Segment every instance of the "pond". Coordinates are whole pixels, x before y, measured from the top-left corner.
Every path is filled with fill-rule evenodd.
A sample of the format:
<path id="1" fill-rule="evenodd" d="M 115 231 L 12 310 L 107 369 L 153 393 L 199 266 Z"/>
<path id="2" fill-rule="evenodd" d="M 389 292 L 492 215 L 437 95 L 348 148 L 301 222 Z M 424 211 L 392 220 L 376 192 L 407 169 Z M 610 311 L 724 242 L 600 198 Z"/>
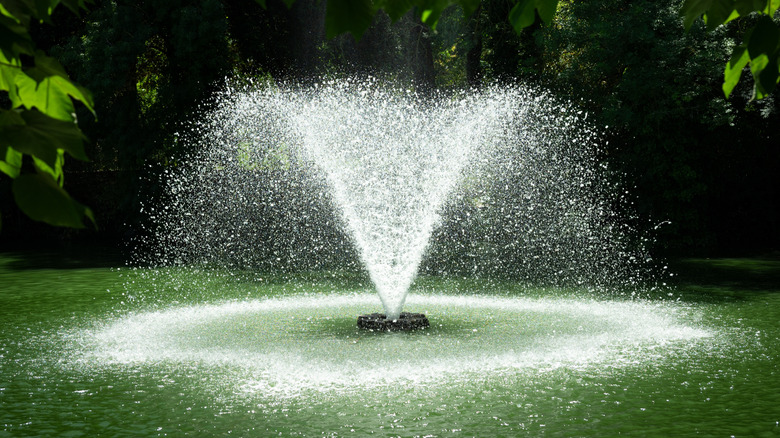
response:
<path id="1" fill-rule="evenodd" d="M 272 274 L 181 269 L 127 269 L 119 258 L 96 251 L 90 253 L 0 253 L 0 436 L 596 436 L 635 435 L 774 436 L 780 434 L 780 259 L 689 260 L 677 263 L 678 286 L 661 297 L 635 300 L 578 290 L 556 290 L 475 279 L 422 277 L 414 284 L 406 308 L 427 313 L 432 327 L 413 333 L 370 333 L 356 329 L 356 315 L 382 309 L 365 275 L 341 272 Z"/>

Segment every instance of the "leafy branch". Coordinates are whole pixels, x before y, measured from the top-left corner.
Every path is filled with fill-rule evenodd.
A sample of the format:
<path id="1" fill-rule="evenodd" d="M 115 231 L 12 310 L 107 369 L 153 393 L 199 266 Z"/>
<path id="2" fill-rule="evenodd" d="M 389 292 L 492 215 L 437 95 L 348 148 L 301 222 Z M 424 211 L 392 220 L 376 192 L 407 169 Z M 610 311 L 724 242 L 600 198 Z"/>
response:
<path id="1" fill-rule="evenodd" d="M 723 88 L 724 94 L 728 97 L 739 81 L 744 68 L 749 65 L 754 81 L 754 98 L 762 99 L 772 92 L 780 80 L 780 28 L 773 18 L 780 4 L 780 0 L 686 0 L 681 11 L 686 29 L 690 28 L 696 19 L 703 16 L 706 26 L 710 30 L 736 19 L 750 15 L 758 15 L 756 24 L 745 31 L 743 43 L 733 49 L 732 55 L 725 68 Z"/>
<path id="2" fill-rule="evenodd" d="M 685 0 L 681 10 L 685 27 L 689 29 L 698 18 L 703 16 L 708 29 L 712 30 L 720 25 L 751 14 L 759 16 L 756 24 L 744 33 L 744 42 L 735 48 L 724 70 L 723 90 L 727 98 L 740 79 L 743 69 L 749 65 L 754 79 L 754 97 L 760 99 L 772 92 L 780 80 L 780 28 L 773 18 L 780 4 L 780 0 Z M 467 17 L 479 7 L 480 0 L 328 0 L 325 23 L 328 38 L 347 32 L 359 39 L 370 25 L 375 14 L 382 8 L 394 21 L 413 9 L 422 22 L 434 28 L 444 9 L 452 5 L 460 5 Z M 546 23 L 552 22 L 558 7 L 559 0 L 516 0 L 508 15 L 508 20 L 518 34 L 525 28 L 530 27 L 539 19 Z M 289 8 L 296 0 L 283 0 Z M 256 0 L 260 4 L 265 6 L 265 0 Z"/>
<path id="3" fill-rule="evenodd" d="M 36 48 L 29 33 L 31 22 L 50 22 L 54 9 L 61 3 L 76 14 L 86 7 L 85 0 L 4 0 L 0 5 L 0 92 L 5 92 L 9 107 L 0 109 L 0 171 L 13 179 L 12 191 L 16 203 L 23 212 L 34 220 L 42 221 L 52 225 L 83 228 L 85 218 L 95 223 L 92 211 L 76 201 L 63 189 L 64 179 L 63 166 L 66 153 L 76 159 L 87 160 L 84 148 L 85 137 L 76 122 L 74 101 L 79 101 L 95 115 L 93 100 L 89 92 L 71 80 L 59 62 Z M 24 164 L 26 155 L 30 159 L 32 173 Z"/>

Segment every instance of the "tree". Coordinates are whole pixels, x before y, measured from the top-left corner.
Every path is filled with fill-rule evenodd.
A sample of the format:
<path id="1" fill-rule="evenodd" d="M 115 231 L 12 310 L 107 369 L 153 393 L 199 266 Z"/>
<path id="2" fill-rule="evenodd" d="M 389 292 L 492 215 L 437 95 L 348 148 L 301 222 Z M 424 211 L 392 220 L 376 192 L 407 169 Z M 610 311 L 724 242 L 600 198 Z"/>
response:
<path id="1" fill-rule="evenodd" d="M 58 61 L 37 49 L 30 36 L 30 25 L 37 21 L 51 23 L 52 12 L 61 3 L 76 14 L 85 7 L 85 0 L 19 0 L 0 4 L 0 91 L 6 92 L 3 99 L 8 108 L 0 109 L 0 171 L 14 179 L 12 189 L 15 201 L 21 210 L 31 218 L 54 225 L 83 228 L 85 217 L 94 222 L 94 217 L 90 209 L 77 202 L 63 189 L 64 179 L 63 168 L 65 153 L 79 160 L 88 160 L 84 150 L 85 137 L 76 122 L 74 101 L 79 101 L 95 115 L 91 94 L 87 90 L 73 82 Z"/>
<path id="2" fill-rule="evenodd" d="M 744 31 L 743 43 L 733 49 L 732 56 L 725 66 L 723 88 L 724 94 L 728 97 L 740 79 L 743 69 L 749 65 L 754 81 L 754 97 L 760 100 L 773 91 L 780 79 L 780 27 L 774 19 L 775 13 L 780 5 L 780 0 L 686 0 L 681 10 L 686 28 L 690 29 L 698 18 L 703 16 L 708 29 L 712 30 L 721 25 L 741 17 L 754 16 L 755 24 Z"/>
<path id="3" fill-rule="evenodd" d="M 760 99 L 772 92 L 780 79 L 780 27 L 774 20 L 775 13 L 780 5 L 780 0 L 685 0 L 680 12 L 684 18 L 685 27 L 689 29 L 698 18 L 703 16 L 708 29 L 712 30 L 718 26 L 747 15 L 757 15 L 756 23 L 744 30 L 744 42 L 735 48 L 724 70 L 723 92 L 728 97 L 740 78 L 743 69 L 749 65 L 754 79 L 754 97 Z M 347 31 L 359 39 L 369 26 L 378 10 L 382 9 L 395 21 L 412 9 L 416 10 L 422 22 L 434 28 L 444 9 L 454 4 L 461 6 L 466 17 L 471 16 L 480 6 L 481 0 L 410 0 L 403 2 L 392 0 L 331 0 L 327 2 L 326 29 L 329 38 Z M 509 11 L 507 19 L 518 35 L 541 20 L 550 24 L 559 6 L 559 0 L 516 0 Z M 264 6 L 266 0 L 255 0 Z M 290 6 L 295 0 L 284 0 Z"/>

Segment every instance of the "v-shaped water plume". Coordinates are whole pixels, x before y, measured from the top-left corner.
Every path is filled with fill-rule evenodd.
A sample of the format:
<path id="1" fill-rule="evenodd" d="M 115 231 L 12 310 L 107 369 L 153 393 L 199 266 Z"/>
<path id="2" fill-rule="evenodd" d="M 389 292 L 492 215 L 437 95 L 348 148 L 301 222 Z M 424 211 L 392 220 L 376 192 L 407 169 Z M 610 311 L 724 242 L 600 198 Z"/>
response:
<path id="1" fill-rule="evenodd" d="M 433 231 L 440 219 L 439 212 L 472 156 L 474 150 L 490 140 L 507 111 L 499 111 L 501 101 L 471 96 L 451 99 L 422 99 L 412 92 L 393 92 L 362 85 L 358 87 L 339 83 L 307 95 L 303 109 L 291 117 L 292 126 L 299 135 L 306 154 L 325 174 L 334 199 L 346 223 L 383 304 L 388 318 L 395 319 L 400 315 L 407 295 Z"/>
<path id="2" fill-rule="evenodd" d="M 543 285 L 590 287 L 620 285 L 629 294 L 641 273 L 636 264 L 650 260 L 640 248 L 634 249 L 631 229 L 625 228 L 611 207 L 625 201 L 598 158 L 597 135 L 579 108 L 532 87 L 495 85 L 482 91 L 420 97 L 413 92 L 367 80 L 342 79 L 306 86 L 262 84 L 226 90 L 180 139 L 195 151 L 163 174 L 164 198 L 146 210 L 152 223 L 143 264 L 217 267 L 220 273 L 260 278 L 293 270 L 353 270 L 359 259 L 371 275 L 388 317 L 398 317 L 422 261 L 429 272 L 487 277 L 495 274 Z"/>

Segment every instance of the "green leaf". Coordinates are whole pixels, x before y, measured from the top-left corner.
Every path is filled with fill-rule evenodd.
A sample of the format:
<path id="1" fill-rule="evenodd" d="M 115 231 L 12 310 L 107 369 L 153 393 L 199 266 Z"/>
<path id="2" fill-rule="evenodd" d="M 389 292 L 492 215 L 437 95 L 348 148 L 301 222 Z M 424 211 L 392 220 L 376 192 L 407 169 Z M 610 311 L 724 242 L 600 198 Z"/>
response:
<path id="1" fill-rule="evenodd" d="M 557 10 L 558 0 L 536 0 L 536 8 L 540 17 L 545 23 L 549 24 L 554 17 Z"/>
<path id="2" fill-rule="evenodd" d="M 0 157 L 3 157 L 3 160 L 0 160 L 0 171 L 1 171 L 12 178 L 18 177 L 20 173 L 22 164 L 22 156 L 23 154 L 10 147 L 6 146 L 0 145 Z M 6 152 L 2 152 L 4 148 Z"/>
<path id="3" fill-rule="evenodd" d="M 61 188 L 64 184 L 64 174 L 63 170 L 64 160 L 64 151 L 60 149 L 57 152 L 57 158 L 53 167 L 44 161 L 34 156 L 33 157 L 35 167 L 39 172 L 43 172 L 50 175 L 58 184 Z"/>
<path id="4" fill-rule="evenodd" d="M 0 144 L 12 147 L 20 152 L 37 157 L 42 160 L 51 168 L 55 168 L 58 155 L 58 149 L 62 149 L 75 158 L 82 160 L 87 160 L 83 144 L 86 138 L 75 123 L 58 120 L 47 116 L 35 110 L 23 110 L 19 112 L 12 110 L 0 111 Z"/>
<path id="5" fill-rule="evenodd" d="M 376 8 L 384 10 L 393 21 L 397 21 L 410 10 L 414 7 L 414 2 L 411 0 L 389 0 L 385 1 L 374 2 Z"/>
<path id="6" fill-rule="evenodd" d="M 19 207 L 26 215 L 35 220 L 47 223 L 51 225 L 78 228 L 84 228 L 84 217 L 95 223 L 91 210 L 74 200 L 57 183 L 49 174 L 25 174 L 18 177 L 13 182 L 12 191 L 16 202 Z"/>
<path id="7" fill-rule="evenodd" d="M 764 70 L 769 64 L 769 58 L 763 54 L 755 58 L 751 58 L 750 66 L 751 70 L 754 80 L 754 98 L 759 99 L 763 99 L 767 94 L 761 82 L 761 75 Z"/>
<path id="8" fill-rule="evenodd" d="M 347 32 L 351 33 L 356 39 L 360 39 L 362 35 L 368 28 L 373 20 L 374 12 L 371 0 L 329 0 L 327 4 L 325 20 L 327 38 L 332 38 L 342 33 Z"/>
<path id="9" fill-rule="evenodd" d="M 458 0 L 457 2 L 463 9 L 465 17 L 470 17 L 477 9 L 480 5 L 481 1 L 479 0 Z M 556 1 L 557 4 L 557 0 Z"/>
<path id="10" fill-rule="evenodd" d="M 780 79 L 780 67 L 778 64 L 778 56 L 769 56 L 768 65 L 759 75 L 759 80 L 757 81 L 761 86 L 761 87 L 766 94 L 772 93 Z"/>
<path id="11" fill-rule="evenodd" d="M 705 22 L 709 30 L 713 30 L 718 26 L 734 19 L 739 16 L 738 12 L 734 9 L 732 0 L 713 0 L 705 15 Z"/>
<path id="12" fill-rule="evenodd" d="M 694 21 L 706 13 L 711 6 L 714 0 L 686 0 L 681 8 L 681 14 L 684 18 L 684 26 L 686 30 L 690 28 Z"/>
<path id="13" fill-rule="evenodd" d="M 8 97 L 11 102 L 11 107 L 14 108 L 21 106 L 21 100 L 18 94 L 16 83 L 16 75 L 21 72 L 20 60 L 16 59 L 7 59 L 1 51 L 0 54 L 0 90 L 8 92 Z"/>
<path id="14" fill-rule="evenodd" d="M 2 4 L 3 8 L 26 27 L 28 27 L 32 17 L 38 18 L 37 12 L 29 2 L 18 0 L 3 0 Z"/>
<path id="15" fill-rule="evenodd" d="M 753 75 L 755 84 L 754 91 L 756 99 L 762 99 L 771 93 L 777 84 L 779 72 L 778 71 L 777 56 L 768 56 L 762 55 L 751 60 L 751 71 Z"/>
<path id="16" fill-rule="evenodd" d="M 745 16 L 755 11 L 765 11 L 768 5 L 767 0 L 737 0 L 733 6 L 733 9 L 737 11 L 741 16 Z"/>
<path id="17" fill-rule="evenodd" d="M 780 46 L 780 29 L 769 16 L 762 15 L 754 28 L 746 33 L 746 39 L 748 52 L 752 60 L 764 54 L 769 56 L 777 51 Z"/>
<path id="18" fill-rule="evenodd" d="M 734 48 L 731 59 L 727 62 L 724 73 L 723 91 L 727 99 L 740 79 L 743 70 L 750 60 L 745 44 Z"/>
<path id="19" fill-rule="evenodd" d="M 11 18 L 4 15 L 0 14 L 0 50 L 7 59 L 12 59 L 17 58 L 20 53 L 29 54 L 33 53 L 33 46 L 32 41 L 28 32 L 26 26 Z"/>
<path id="20" fill-rule="evenodd" d="M 520 34 L 524 28 L 531 26 L 535 21 L 535 4 L 534 0 L 520 0 L 510 11 L 509 16 L 509 20 L 516 32 L 516 33 Z"/>
<path id="21" fill-rule="evenodd" d="M 774 15 L 777 10 L 780 6 L 780 0 L 771 0 L 767 2 L 767 8 L 765 11 L 769 16 L 774 17 Z"/>
<path id="22" fill-rule="evenodd" d="M 48 78 L 38 82 L 24 72 L 17 74 L 15 78 L 18 94 L 25 108 L 30 109 L 34 108 L 51 117 L 64 121 L 73 121 L 73 115 L 75 111 L 72 101 L 66 92 L 56 85 Z"/>
<path id="23" fill-rule="evenodd" d="M 36 108 L 47 115 L 65 121 L 72 121 L 75 111 L 72 99 L 79 100 L 95 115 L 94 106 L 91 94 L 85 89 L 72 82 L 60 64 L 55 59 L 38 52 L 35 58 L 35 67 L 27 69 L 23 72 L 17 71 L 13 78 L 20 101 L 27 109 Z"/>

